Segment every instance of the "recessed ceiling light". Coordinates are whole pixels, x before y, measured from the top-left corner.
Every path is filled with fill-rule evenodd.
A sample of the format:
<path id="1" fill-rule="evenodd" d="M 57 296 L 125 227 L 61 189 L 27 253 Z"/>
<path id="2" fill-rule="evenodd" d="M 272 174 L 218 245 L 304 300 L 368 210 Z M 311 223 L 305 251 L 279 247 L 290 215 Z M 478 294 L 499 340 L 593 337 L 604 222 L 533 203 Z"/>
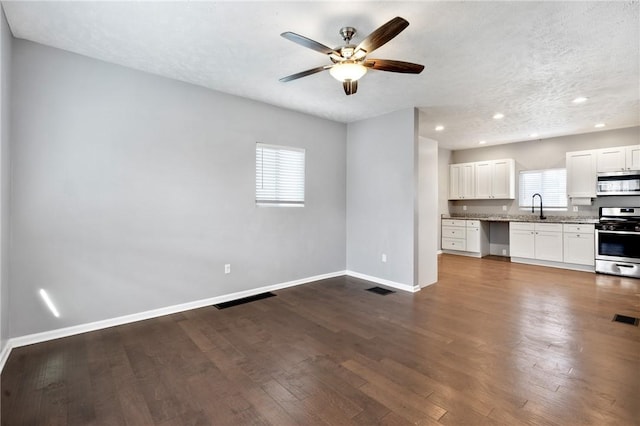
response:
<path id="1" fill-rule="evenodd" d="M 486 141 L 484 140 L 482 140 L 478 142 L 480 145 L 486 144 Z"/>
<path id="2" fill-rule="evenodd" d="M 572 102 L 576 104 L 583 103 L 587 101 L 589 99 L 585 97 L 576 97 Z"/>
<path id="3" fill-rule="evenodd" d="M 538 137 L 539 136 L 538 133 L 531 133 L 529 136 L 532 138 Z"/>
<path id="4" fill-rule="evenodd" d="M 493 115 L 493 119 L 500 119 L 504 118 L 504 114 L 500 113 L 497 113 Z"/>
<path id="5" fill-rule="evenodd" d="M 601 128 L 605 127 L 605 123 L 599 123 L 594 126 L 596 128 Z"/>
<path id="6" fill-rule="evenodd" d="M 437 125 L 435 128 L 436 131 L 440 131 L 444 130 L 444 126 L 442 125 Z"/>

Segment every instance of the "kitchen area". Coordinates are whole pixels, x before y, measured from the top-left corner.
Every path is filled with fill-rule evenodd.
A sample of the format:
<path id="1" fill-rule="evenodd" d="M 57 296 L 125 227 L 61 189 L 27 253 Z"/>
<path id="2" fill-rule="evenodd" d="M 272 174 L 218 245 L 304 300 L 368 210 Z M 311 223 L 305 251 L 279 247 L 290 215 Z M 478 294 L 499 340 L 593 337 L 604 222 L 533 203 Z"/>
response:
<path id="1" fill-rule="evenodd" d="M 440 247 L 442 252 L 473 257 L 502 256 L 514 262 L 640 278 L 640 127 L 629 128 L 454 151 L 442 150 L 439 154 L 439 178 L 448 185 L 440 185 Z"/>

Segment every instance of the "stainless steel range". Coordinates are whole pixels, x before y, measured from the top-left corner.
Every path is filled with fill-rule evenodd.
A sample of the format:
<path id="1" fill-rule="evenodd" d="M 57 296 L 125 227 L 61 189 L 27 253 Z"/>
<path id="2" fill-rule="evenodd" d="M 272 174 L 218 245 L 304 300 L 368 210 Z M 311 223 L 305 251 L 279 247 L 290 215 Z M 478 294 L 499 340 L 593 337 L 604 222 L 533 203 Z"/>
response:
<path id="1" fill-rule="evenodd" d="M 595 249 L 596 255 L 596 272 L 640 278 L 640 207 L 600 207 L 600 221 L 595 225 L 596 231 Z"/>

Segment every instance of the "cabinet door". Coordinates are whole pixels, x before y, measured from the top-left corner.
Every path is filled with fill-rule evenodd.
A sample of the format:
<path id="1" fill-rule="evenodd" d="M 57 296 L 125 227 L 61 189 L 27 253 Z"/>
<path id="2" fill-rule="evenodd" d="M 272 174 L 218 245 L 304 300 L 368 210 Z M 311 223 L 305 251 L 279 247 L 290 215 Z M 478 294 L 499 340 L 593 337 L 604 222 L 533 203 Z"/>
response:
<path id="1" fill-rule="evenodd" d="M 460 169 L 459 192 L 460 198 L 464 199 L 475 198 L 475 164 L 471 163 L 466 163 L 464 164 L 460 164 Z"/>
<path id="2" fill-rule="evenodd" d="M 493 162 L 480 162 L 476 163 L 475 174 L 475 198 L 482 199 L 486 199 L 493 198 L 492 188 Z"/>
<path id="3" fill-rule="evenodd" d="M 466 227 L 466 251 L 477 253 L 481 252 L 480 251 L 480 231 L 479 227 Z"/>
<path id="4" fill-rule="evenodd" d="M 474 186 L 475 184 L 475 163 L 464 163 L 462 164 L 455 164 L 450 166 L 449 199 L 454 200 L 474 198 L 475 190 Z"/>
<path id="5" fill-rule="evenodd" d="M 563 236 L 562 232 L 540 231 L 535 231 L 535 258 L 541 260 L 545 260 L 559 262 L 563 262 Z"/>
<path id="6" fill-rule="evenodd" d="M 640 145 L 626 147 L 626 168 L 629 170 L 640 170 Z"/>
<path id="7" fill-rule="evenodd" d="M 456 200 L 460 198 L 460 165 L 450 165 L 449 193 L 449 200 Z"/>
<path id="8" fill-rule="evenodd" d="M 514 160 L 510 159 L 508 160 L 497 160 L 493 163 L 492 172 L 492 198 L 501 199 L 515 199 L 515 165 Z"/>
<path id="9" fill-rule="evenodd" d="M 567 152 L 566 155 L 567 179 L 567 186 L 568 196 L 577 198 L 579 197 L 592 198 L 596 198 L 596 150 L 587 151 Z"/>
<path id="10" fill-rule="evenodd" d="M 597 150 L 597 172 L 604 172 L 621 171 L 626 168 L 626 149 L 623 147 L 618 147 L 616 148 L 609 148 Z"/>
<path id="11" fill-rule="evenodd" d="M 509 239 L 510 255 L 512 257 L 531 258 L 531 259 L 535 258 L 535 236 L 533 230 L 528 230 L 510 229 Z"/>
<path id="12" fill-rule="evenodd" d="M 564 233 L 564 262 L 569 263 L 592 266 L 595 264 L 594 255 L 594 235 L 587 233 Z"/>

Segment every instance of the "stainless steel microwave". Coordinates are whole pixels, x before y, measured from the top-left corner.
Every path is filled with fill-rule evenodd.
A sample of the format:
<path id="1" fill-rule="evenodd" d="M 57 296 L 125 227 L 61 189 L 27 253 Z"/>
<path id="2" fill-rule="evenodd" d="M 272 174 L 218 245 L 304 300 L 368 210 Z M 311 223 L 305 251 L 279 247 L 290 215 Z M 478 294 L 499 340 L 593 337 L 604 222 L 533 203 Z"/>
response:
<path id="1" fill-rule="evenodd" d="M 619 171 L 621 172 L 597 173 L 597 190 L 596 192 L 598 196 L 615 195 L 640 195 L 640 171 Z"/>

